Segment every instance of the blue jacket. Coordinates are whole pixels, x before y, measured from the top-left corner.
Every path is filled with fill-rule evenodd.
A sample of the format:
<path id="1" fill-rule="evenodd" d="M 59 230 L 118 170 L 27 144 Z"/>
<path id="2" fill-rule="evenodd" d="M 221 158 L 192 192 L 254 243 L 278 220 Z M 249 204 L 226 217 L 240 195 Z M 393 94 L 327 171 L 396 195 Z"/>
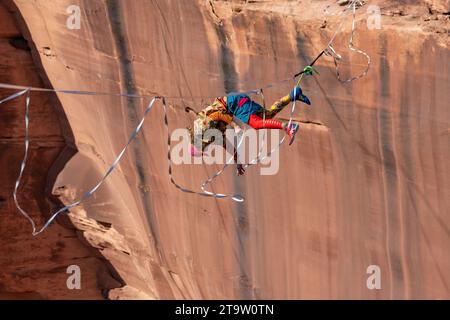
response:
<path id="1" fill-rule="evenodd" d="M 257 103 L 251 100 L 249 96 L 244 94 L 240 94 L 238 95 L 231 95 L 227 96 L 227 107 L 228 111 L 245 123 L 248 123 L 250 115 L 255 114 L 263 110 L 263 107 Z"/>

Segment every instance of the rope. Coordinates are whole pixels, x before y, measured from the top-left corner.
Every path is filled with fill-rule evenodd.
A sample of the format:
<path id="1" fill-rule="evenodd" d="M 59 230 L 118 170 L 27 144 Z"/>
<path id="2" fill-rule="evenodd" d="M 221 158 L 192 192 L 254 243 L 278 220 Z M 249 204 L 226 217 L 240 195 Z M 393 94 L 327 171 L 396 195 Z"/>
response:
<path id="1" fill-rule="evenodd" d="M 207 190 L 206 187 L 213 182 L 213 180 L 220 176 L 225 170 L 234 160 L 234 156 L 238 155 L 238 151 L 240 148 L 245 137 L 245 131 L 241 133 L 241 137 L 238 139 L 239 141 L 232 157 L 226 162 L 222 168 L 202 183 L 201 188 L 203 192 L 216 197 L 223 194 L 215 193 Z M 259 89 L 255 94 L 261 95 L 264 111 L 264 122 L 266 117 L 265 98 L 263 93 L 263 89 Z M 263 147 L 265 143 L 265 135 L 264 133 L 262 144 L 258 152 L 257 158 L 259 158 L 262 152 Z M 239 201 L 233 198 L 232 199 L 238 202 L 241 202 L 245 201 L 245 198 L 239 195 Z M 242 167 L 245 168 L 249 166 L 249 164 L 246 164 Z M 250 101 L 253 103 L 253 100 Z"/>
<path id="2" fill-rule="evenodd" d="M 211 197 L 219 199 L 230 198 L 237 202 L 243 202 L 245 199 L 241 196 L 237 194 L 230 194 L 214 193 L 203 189 L 203 185 L 206 185 L 206 180 L 202 185 L 202 192 L 192 190 L 185 188 L 180 185 L 174 180 L 173 175 L 171 155 L 171 142 L 170 129 L 167 114 L 167 110 L 166 101 L 164 97 L 162 97 L 162 102 L 164 113 L 164 123 L 166 128 L 167 136 L 167 143 L 168 151 L 167 155 L 168 163 L 168 172 L 171 183 L 178 189 L 186 193 L 195 194 L 200 196 Z M 222 170 L 222 172 L 218 173 L 213 177 L 208 179 L 207 181 L 211 181 L 221 174 L 226 167 L 229 163 L 227 163 Z"/>
<path id="3" fill-rule="evenodd" d="M 332 57 L 334 62 L 337 79 L 342 83 L 349 83 L 362 78 L 367 75 L 371 65 L 371 57 L 364 51 L 358 48 L 354 47 L 353 41 L 356 30 L 356 5 L 358 4 L 362 6 L 364 4 L 359 0 L 353 0 L 345 9 L 341 14 L 345 14 L 338 28 L 329 42 L 326 49 L 324 50 L 325 54 Z M 350 50 L 359 54 L 364 55 L 367 60 L 367 65 L 363 72 L 362 71 L 359 75 L 353 76 L 347 79 L 342 79 L 339 68 L 338 60 L 342 60 L 342 56 L 338 54 L 332 45 L 337 35 L 341 29 L 345 21 L 345 16 L 349 11 L 350 8 L 352 8 L 352 26 L 351 35 L 349 40 L 348 47 Z"/>
<path id="4" fill-rule="evenodd" d="M 167 113 L 166 98 L 158 96 L 154 97 L 147 106 L 141 119 L 129 138 L 127 142 L 118 155 L 111 164 L 98 182 L 88 191 L 82 195 L 80 199 L 62 207 L 55 212 L 51 214 L 51 216 L 40 229 L 37 228 L 35 222 L 27 212 L 20 206 L 17 195 L 28 159 L 28 153 L 30 140 L 29 133 L 29 107 L 31 98 L 30 93 L 31 89 L 26 89 L 19 92 L 15 93 L 0 101 L 1 104 L 24 95 L 26 95 L 25 112 L 25 117 L 24 156 L 22 160 L 18 177 L 15 183 L 15 187 L 13 193 L 13 198 L 16 206 L 20 212 L 30 223 L 32 227 L 32 235 L 35 236 L 41 233 L 62 213 L 81 204 L 91 197 L 103 184 L 108 177 L 117 167 L 119 163 L 129 146 L 136 138 L 138 134 L 141 130 L 147 117 L 157 100 L 162 100 L 162 104 L 164 112 L 164 121 L 167 133 L 168 159 L 168 172 L 171 183 L 177 188 L 183 192 L 221 199 L 228 198 L 238 202 L 244 202 L 244 197 L 237 195 L 215 194 L 209 191 L 201 192 L 197 192 L 183 187 L 176 182 L 172 173 L 172 164 L 170 152 L 171 148 L 170 133 Z"/>
<path id="5" fill-rule="evenodd" d="M 170 131 L 167 113 L 166 99 L 184 99 L 184 97 L 176 96 L 157 96 L 126 93 L 120 93 L 42 88 L 0 83 L 0 88 L 15 90 L 21 90 L 0 101 L 0 105 L 9 101 L 25 95 L 25 118 L 24 156 L 21 163 L 19 174 L 14 187 L 13 196 L 14 202 L 19 211 L 31 223 L 33 236 L 40 234 L 62 213 L 79 205 L 91 197 L 102 185 L 111 173 L 115 170 L 130 144 L 135 140 L 152 108 L 157 100 L 161 100 L 164 113 L 164 121 L 167 132 L 168 162 L 168 172 L 171 183 L 182 192 L 220 199 L 229 198 L 237 202 L 242 202 L 246 199 L 240 195 L 217 193 L 206 190 L 207 186 L 212 183 L 214 179 L 221 175 L 234 157 L 227 161 L 223 168 L 202 183 L 200 192 L 184 188 L 175 181 L 172 169 Z M 61 93 L 68 94 L 102 96 L 112 96 L 142 99 L 151 99 L 144 112 L 143 116 L 126 143 L 99 181 L 88 191 L 82 195 L 80 199 L 69 204 L 54 212 L 41 228 L 37 228 L 33 219 L 20 205 L 17 196 L 25 168 L 27 163 L 30 139 L 29 134 L 29 110 L 32 91 Z M 265 100 L 263 90 L 274 87 L 286 82 L 290 82 L 300 76 L 296 88 L 302 79 L 304 74 L 310 74 L 314 71 L 312 67 L 324 54 L 333 57 L 339 82 L 347 83 L 365 76 L 370 68 L 371 58 L 367 53 L 353 46 L 354 35 L 356 28 L 356 3 L 362 4 L 359 0 L 354 0 L 339 14 L 344 16 L 338 28 L 325 49 L 302 71 L 289 78 L 270 83 L 262 88 L 245 91 L 240 94 L 257 94 L 261 95 L 265 110 Z M 349 50 L 365 55 L 368 60 L 368 65 L 364 72 L 359 75 L 346 80 L 341 79 L 337 61 L 342 57 L 335 51 L 332 45 L 337 35 L 345 22 L 345 15 L 352 6 L 353 14 L 352 31 L 349 43 Z M 267 155 L 261 157 L 262 150 L 265 143 L 265 135 L 263 136 L 262 145 L 256 158 L 244 165 L 244 168 L 257 163 L 272 155 L 285 141 L 287 134 L 286 132 L 279 142 Z M 297 102 L 294 99 L 288 124 L 291 125 Z M 242 133 L 237 146 L 238 151 L 246 135 Z M 196 98 L 216 98 L 214 97 L 203 97 Z M 236 94 L 232 92 L 227 94 Z"/>
<path id="6" fill-rule="evenodd" d="M 22 160 L 18 177 L 15 183 L 13 194 L 13 199 L 16 206 L 21 214 L 31 223 L 33 230 L 33 235 L 36 228 L 35 224 L 33 220 L 29 215 L 19 204 L 17 197 L 18 190 L 22 176 L 26 166 L 26 162 L 28 157 L 29 143 L 29 113 L 30 95 L 30 91 L 27 89 L 12 95 L 4 100 L 0 101 L 0 104 L 26 94 L 25 111 L 25 127 L 24 156 Z"/>
<path id="7" fill-rule="evenodd" d="M 353 13 L 352 32 L 349 44 L 350 50 L 363 54 L 367 57 L 370 65 L 371 60 L 369 55 L 360 49 L 354 48 L 353 43 L 354 34 L 356 30 L 356 5 L 358 4 L 362 6 L 363 2 L 360 0 L 353 0 L 336 16 L 340 16 L 344 15 L 339 26 L 334 33 L 324 50 L 320 52 L 310 65 L 312 67 L 315 63 L 323 54 L 334 57 L 339 60 L 342 58 L 335 50 L 332 45 L 335 39 L 341 30 L 345 22 L 345 16 L 349 12 L 349 8 L 353 8 Z M 84 95 L 95 95 L 114 96 L 132 98 L 148 99 L 155 96 L 154 94 L 148 95 L 144 95 L 125 93 L 117 93 L 93 91 L 59 89 L 53 89 L 38 87 L 23 86 L 3 83 L 0 83 L 0 88 L 18 90 L 23 90 L 60 93 Z M 284 83 L 292 81 L 292 77 L 283 79 L 267 84 L 262 88 L 249 90 L 240 92 L 242 94 L 254 94 L 259 92 L 260 90 L 272 88 Z M 192 98 L 203 99 L 213 99 L 217 97 L 217 95 L 213 96 L 192 96 Z M 165 96 L 166 99 L 186 99 L 182 96 Z M 294 79 L 303 74 L 306 70 L 303 70 L 293 76 Z M 367 74 L 368 69 L 361 76 L 357 77 L 358 79 Z M 237 92 L 228 92 L 229 95 L 239 93 Z"/>
<path id="8" fill-rule="evenodd" d="M 338 80 L 343 83 L 348 83 L 363 77 L 366 75 L 370 67 L 370 58 L 367 53 L 359 49 L 353 48 L 353 38 L 356 28 L 356 3 L 362 3 L 358 0 L 354 0 L 339 14 L 344 16 L 337 30 L 336 30 L 328 44 L 326 49 L 322 50 L 312 62 L 300 72 L 294 75 L 294 79 L 300 76 L 294 89 L 295 90 L 302 80 L 305 74 L 312 74 L 314 70 L 312 67 L 324 54 L 329 55 L 329 50 L 334 53 L 333 57 L 336 68 L 336 72 Z M 368 59 L 368 65 L 365 71 L 359 75 L 346 80 L 341 79 L 337 62 L 337 58 L 341 59 L 340 55 L 337 54 L 332 45 L 337 35 L 343 27 L 345 20 L 345 16 L 350 8 L 353 8 L 353 13 L 352 34 L 350 40 L 349 46 L 351 50 L 365 55 Z M 268 154 L 263 157 L 261 155 L 266 138 L 264 132 L 263 134 L 262 145 L 259 150 L 257 157 L 242 167 L 246 168 L 251 165 L 257 164 L 269 157 L 276 151 L 279 149 L 286 139 L 287 133 L 285 132 L 283 137 L 280 141 Z M 224 166 L 218 171 L 207 179 L 201 186 L 202 191 L 212 196 L 224 196 L 226 195 L 211 192 L 206 190 L 206 186 L 212 183 L 214 179 L 220 176 L 230 164 L 232 159 L 231 157 Z M 296 107 L 296 102 L 294 99 L 289 119 L 288 126 L 291 125 Z M 253 93 L 260 94 L 263 100 L 263 104 L 265 105 L 265 101 L 263 93 L 263 89 L 268 88 L 267 87 L 256 90 L 252 90 L 245 93 Z M 243 134 L 237 148 L 238 150 L 245 135 Z M 264 112 L 264 122 L 265 120 L 265 110 Z M 243 197 L 240 198 L 244 201 Z"/>
<path id="9" fill-rule="evenodd" d="M 285 132 L 282 138 L 276 146 L 270 150 L 270 152 L 262 157 L 261 156 L 265 143 L 265 134 L 264 132 L 261 144 L 257 157 L 252 160 L 248 163 L 243 166 L 245 168 L 249 167 L 249 166 L 257 164 L 261 162 L 265 159 L 269 157 L 276 151 L 279 149 L 286 139 L 287 135 L 287 132 Z M 210 177 L 203 183 L 201 187 L 202 191 L 209 194 L 213 196 L 222 195 L 220 194 L 216 194 L 207 190 L 206 191 L 206 186 L 212 183 L 214 179 L 221 175 L 225 170 L 231 163 L 231 159 L 218 171 Z M 290 126 L 293 120 L 293 116 L 296 108 L 296 100 L 294 100 L 292 106 L 287 126 Z M 237 148 L 238 151 L 245 136 L 243 133 Z M 303 73 L 299 80 L 293 90 L 295 90 L 303 77 Z M 240 196 L 240 198 L 243 200 L 238 202 L 242 202 L 246 199 Z M 259 92 L 259 94 L 263 95 L 262 88 Z M 264 101 L 264 96 L 262 97 L 263 101 Z M 265 111 L 264 116 L 265 118 Z"/>
<path id="10" fill-rule="evenodd" d="M 97 184 L 88 191 L 82 195 L 80 199 L 67 205 L 53 213 L 41 229 L 37 229 L 33 220 L 30 216 L 18 203 L 17 194 L 21 181 L 25 167 L 27 162 L 29 145 L 29 114 L 30 94 L 30 90 L 27 89 L 14 94 L 0 102 L 0 104 L 4 102 L 20 96 L 26 94 L 25 115 L 25 135 L 24 139 L 25 147 L 25 153 L 21 165 L 19 175 L 16 181 L 13 196 L 15 204 L 19 210 L 31 223 L 33 236 L 36 236 L 45 230 L 59 214 L 77 206 L 92 196 L 100 187 L 111 173 L 115 170 L 127 149 L 140 131 L 148 114 L 152 109 L 156 100 L 161 98 L 159 97 L 154 97 L 148 105 L 144 112 L 144 114 L 137 126 L 130 136 L 127 142 L 119 154 L 114 160 Z"/>
<path id="11" fill-rule="evenodd" d="M 147 95 L 127 94 L 119 93 L 103 92 L 93 91 L 73 90 L 57 89 L 53 89 L 37 87 L 28 87 L 24 86 L 0 83 L 0 88 L 16 90 L 24 90 L 42 92 L 63 93 L 68 94 L 83 95 L 106 96 L 113 96 L 133 98 L 148 98 L 152 96 Z"/>

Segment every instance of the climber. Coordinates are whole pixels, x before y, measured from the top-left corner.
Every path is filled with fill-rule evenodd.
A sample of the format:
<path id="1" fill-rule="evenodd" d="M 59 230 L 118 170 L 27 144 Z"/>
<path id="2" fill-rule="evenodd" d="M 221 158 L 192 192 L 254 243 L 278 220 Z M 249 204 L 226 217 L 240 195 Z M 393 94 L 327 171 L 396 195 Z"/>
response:
<path id="1" fill-rule="evenodd" d="M 232 95 L 217 98 L 210 106 L 197 113 L 198 118 L 194 122 L 194 128 L 189 128 L 191 139 L 190 151 L 192 156 L 201 156 L 204 149 L 214 141 L 212 140 L 207 141 L 202 137 L 207 129 L 217 129 L 224 133 L 228 125 L 232 126 L 236 132 L 242 130 L 237 122 L 241 121 L 247 124 L 251 127 L 257 130 L 262 129 L 277 129 L 286 131 L 289 138 L 289 146 L 293 143 L 296 134 L 299 128 L 299 124 L 272 119 L 291 102 L 297 100 L 301 101 L 306 104 L 311 105 L 310 100 L 302 92 L 301 87 L 297 86 L 288 94 L 277 101 L 267 110 L 248 96 L 244 94 Z M 196 138 L 202 142 L 201 150 L 193 145 Z M 243 166 L 238 164 L 238 175 L 244 174 Z"/>

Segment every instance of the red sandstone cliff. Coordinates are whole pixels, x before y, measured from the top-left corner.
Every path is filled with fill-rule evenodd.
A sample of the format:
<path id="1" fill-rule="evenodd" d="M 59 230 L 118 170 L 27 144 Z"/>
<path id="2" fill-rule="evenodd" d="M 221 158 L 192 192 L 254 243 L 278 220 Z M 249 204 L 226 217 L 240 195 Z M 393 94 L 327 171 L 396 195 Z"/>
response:
<path id="1" fill-rule="evenodd" d="M 139 139 L 133 144 L 118 169 L 92 199 L 49 228 L 44 234 L 33 239 L 27 222 L 16 210 L 10 197 L 23 153 L 23 99 L 1 106 L 0 159 L 2 165 L 0 242 L 0 297 L 100 298 L 102 293 L 110 298 L 264 298 L 268 299 L 333 298 L 450 298 L 449 208 L 450 190 L 450 147 L 448 1 L 377 1 L 371 1 L 382 8 L 382 29 L 367 30 L 365 8 L 360 9 L 356 45 L 367 51 L 374 61 L 366 78 L 345 86 L 336 81 L 332 63 L 327 57 L 318 62 L 319 77 L 306 79 L 303 88 L 313 102 L 313 107 L 300 106 L 295 118 L 304 123 L 294 146 L 281 148 L 281 168 L 276 176 L 262 176 L 252 167 L 244 178 L 234 176 L 232 169 L 214 184 L 214 191 L 240 191 L 247 197 L 244 205 L 182 194 L 168 181 L 165 139 L 161 108 L 153 110 Z M 44 1 L 15 0 L 0 8 L 1 63 L 0 82 L 107 92 L 131 92 L 186 97 L 169 101 L 171 128 L 185 127 L 191 120 L 182 109 L 187 104 L 199 108 L 209 100 L 198 98 L 257 87 L 295 73 L 323 49 L 337 24 L 336 19 L 323 14 L 324 7 L 336 1 L 215 1 L 139 0 L 127 2 L 118 0 Z M 49 187 L 65 203 L 78 198 L 97 180 L 120 149 L 145 108 L 145 102 L 99 96 L 32 94 L 31 113 L 32 152 L 21 192 L 21 201 L 41 224 L 58 203 L 48 201 L 44 190 Z M 175 169 L 175 175 L 182 184 L 195 188 L 219 167 L 186 166 Z M 70 264 L 81 265 L 83 290 L 67 290 L 65 269 Z M 366 267 L 375 264 L 382 268 L 382 291 L 366 289 Z M 68 30 L 66 8 L 75 3 L 82 9 L 81 30 Z M 265 92 L 268 102 L 289 91 L 292 83 Z M 363 60 L 351 55 L 351 64 L 343 71 L 356 73 L 363 68 Z M 335 46 L 344 51 L 350 25 Z"/>

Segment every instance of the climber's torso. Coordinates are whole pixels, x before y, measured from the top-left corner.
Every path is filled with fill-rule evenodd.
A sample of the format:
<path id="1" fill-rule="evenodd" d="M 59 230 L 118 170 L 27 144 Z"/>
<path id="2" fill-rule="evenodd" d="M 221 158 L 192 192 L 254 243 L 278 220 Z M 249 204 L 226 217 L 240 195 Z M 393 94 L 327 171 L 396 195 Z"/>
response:
<path id="1" fill-rule="evenodd" d="M 234 117 L 245 123 L 248 123 L 250 115 L 263 111 L 263 107 L 250 99 L 247 95 L 242 94 L 238 95 L 231 95 L 217 98 L 212 104 L 200 112 L 200 118 L 204 119 L 204 127 L 209 129 L 211 121 L 217 122 L 222 121 L 227 124 L 231 123 Z"/>

